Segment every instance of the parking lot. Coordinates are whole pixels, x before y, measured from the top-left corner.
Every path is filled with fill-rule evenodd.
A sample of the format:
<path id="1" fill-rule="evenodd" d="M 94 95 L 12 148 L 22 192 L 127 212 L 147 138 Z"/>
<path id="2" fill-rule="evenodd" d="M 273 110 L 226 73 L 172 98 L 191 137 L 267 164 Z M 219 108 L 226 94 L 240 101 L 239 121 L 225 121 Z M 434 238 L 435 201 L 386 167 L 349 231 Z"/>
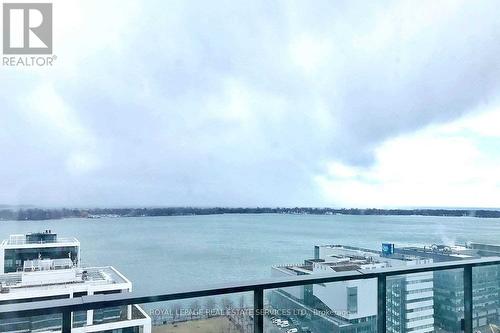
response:
<path id="1" fill-rule="evenodd" d="M 281 316 L 266 316 L 264 320 L 264 325 L 266 333 L 312 333 L 308 328 L 301 325 L 297 318 L 290 318 Z"/>

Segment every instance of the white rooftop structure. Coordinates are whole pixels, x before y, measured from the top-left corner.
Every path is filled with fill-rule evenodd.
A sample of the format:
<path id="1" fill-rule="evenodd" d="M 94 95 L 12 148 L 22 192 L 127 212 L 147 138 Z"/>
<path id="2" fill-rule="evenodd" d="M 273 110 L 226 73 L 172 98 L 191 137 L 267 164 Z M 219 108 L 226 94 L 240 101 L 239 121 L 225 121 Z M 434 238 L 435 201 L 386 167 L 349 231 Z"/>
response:
<path id="1" fill-rule="evenodd" d="M 118 290 L 127 290 L 131 291 L 132 285 L 130 281 L 115 269 L 109 266 L 105 267 L 78 268 L 70 266 L 66 266 L 72 261 L 64 259 L 62 260 L 38 260 L 25 263 L 25 269 L 23 272 L 11 273 L 0 275 L 0 281 L 3 291 L 0 295 L 0 302 L 11 299 L 24 298 L 24 296 L 35 297 L 43 297 L 58 294 L 71 294 L 79 292 L 86 292 L 91 294 L 95 291 Z"/>
<path id="2" fill-rule="evenodd" d="M 46 240 L 42 239 L 38 240 L 33 240 L 29 238 L 30 234 L 14 234 L 10 235 L 8 239 L 4 239 L 0 244 L 0 246 L 10 248 L 17 248 L 22 245 L 31 246 L 38 246 L 42 245 L 51 246 L 61 246 L 61 244 L 80 244 L 76 238 L 72 237 L 63 237 L 65 238 L 57 237 L 54 239 L 50 239 Z"/>
<path id="3" fill-rule="evenodd" d="M 81 268 L 78 261 L 69 257 L 76 255 L 79 260 L 80 255 L 79 242 L 73 238 L 59 238 L 50 232 L 36 233 L 32 238 L 27 235 L 12 235 L 0 245 L 0 254 L 12 262 L 12 254 L 8 250 L 21 248 L 23 256 L 15 257 L 18 271 L 0 274 L 0 304 L 5 304 L 43 300 L 88 296 L 97 294 L 118 293 L 132 292 L 132 283 L 116 269 L 110 266 Z M 125 329 L 129 332 L 140 333 L 151 333 L 151 318 L 138 306 L 132 305 L 121 307 L 114 307 L 104 310 L 91 310 L 73 314 L 73 333 L 86 333 L 111 331 Z M 30 318 L 22 318 L 11 320 L 0 320 L 0 332 L 36 332 L 60 330 L 60 321 L 48 314 L 42 320 Z M 72 251 L 69 256 L 55 259 L 47 258 L 51 254 L 63 256 L 69 244 Z M 46 251 L 47 245 L 54 249 Z M 2 267 L 5 260 L 0 260 Z"/>
<path id="4" fill-rule="evenodd" d="M 24 269 L 24 262 L 27 260 L 44 259 L 71 259 L 76 267 L 80 265 L 80 243 L 76 238 L 70 237 L 59 237 L 49 229 L 42 232 L 10 235 L 8 238 L 0 242 L 0 274 L 20 271 Z"/>

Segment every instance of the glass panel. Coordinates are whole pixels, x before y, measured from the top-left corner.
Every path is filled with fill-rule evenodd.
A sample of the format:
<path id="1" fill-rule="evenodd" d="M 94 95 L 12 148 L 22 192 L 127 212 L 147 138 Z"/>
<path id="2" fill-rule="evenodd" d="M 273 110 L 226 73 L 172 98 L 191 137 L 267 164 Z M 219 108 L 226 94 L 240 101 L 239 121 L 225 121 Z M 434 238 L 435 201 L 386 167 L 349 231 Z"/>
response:
<path id="1" fill-rule="evenodd" d="M 493 266 L 476 267 L 472 269 L 473 292 L 473 330 L 480 332 L 496 332 L 500 331 L 500 265 L 491 265 Z"/>
<path id="2" fill-rule="evenodd" d="M 404 275 L 389 277 L 387 279 L 387 306 L 386 310 L 387 316 L 387 332 L 409 332 L 413 331 L 426 332 L 430 332 L 434 331 L 434 304 L 433 273 L 419 273 L 417 274 Z"/>
<path id="3" fill-rule="evenodd" d="M 392 276 L 387 278 L 387 306 L 386 310 L 387 318 L 387 332 L 452 332 L 461 332 L 461 320 L 463 316 L 463 270 L 459 269 Z"/>
<path id="4" fill-rule="evenodd" d="M 356 313 L 358 308 L 358 292 L 357 287 L 348 287 L 347 290 L 348 299 L 347 300 L 347 309 L 349 312 Z"/>
<path id="5" fill-rule="evenodd" d="M 87 311 L 78 311 L 73 313 L 73 318 L 72 316 L 73 323 L 73 327 L 82 327 L 86 325 L 87 323 Z"/>
<path id="6" fill-rule="evenodd" d="M 462 331 L 462 321 L 464 317 L 464 304 L 463 299 L 464 295 L 463 286 L 463 269 L 453 269 L 455 270 L 434 271 L 434 305 L 435 325 L 440 331 L 451 332 L 457 332 Z"/>
<path id="7" fill-rule="evenodd" d="M 123 321 L 131 318 L 131 313 L 132 309 L 127 306 L 118 306 L 116 307 L 110 307 L 99 309 L 94 310 L 92 319 L 93 325 L 98 325 L 112 322 Z"/>
<path id="8" fill-rule="evenodd" d="M 274 333 L 291 330 L 291 332 L 377 332 L 377 279 L 368 279 L 322 284 L 308 285 L 265 291 L 266 304 L 266 316 L 264 322 L 264 332 Z"/>
<path id="9" fill-rule="evenodd" d="M 49 315 L 37 316 L 26 317 L 22 317 L 7 319 L 0 319 L 0 332 L 43 332 L 60 331 L 62 324 L 62 315 L 58 314 L 53 314 Z"/>
<path id="10" fill-rule="evenodd" d="M 211 332 L 241 332 L 248 333 L 253 332 L 253 293 L 238 293 L 221 296 L 198 298 L 179 301 L 153 303 L 144 305 L 145 312 L 151 317 L 152 329 L 152 333 L 173 333 L 202 332 L 206 333 Z"/>

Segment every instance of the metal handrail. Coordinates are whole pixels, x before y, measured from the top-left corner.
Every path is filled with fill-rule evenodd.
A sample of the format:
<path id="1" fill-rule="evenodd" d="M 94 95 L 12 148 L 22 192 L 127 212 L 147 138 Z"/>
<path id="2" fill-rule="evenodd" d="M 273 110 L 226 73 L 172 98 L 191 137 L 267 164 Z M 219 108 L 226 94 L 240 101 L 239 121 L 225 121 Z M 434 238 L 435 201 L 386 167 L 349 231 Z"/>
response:
<path id="1" fill-rule="evenodd" d="M 254 333 L 263 333 L 264 303 L 264 290 L 325 283 L 369 279 L 377 278 L 377 308 L 377 318 L 378 332 L 386 332 L 386 277 L 391 276 L 456 269 L 463 269 L 464 279 L 464 332 L 472 333 L 472 268 L 481 266 L 500 265 L 500 257 L 488 257 L 477 259 L 461 260 L 420 265 L 366 270 L 361 270 L 323 274 L 303 275 L 284 278 L 277 278 L 239 283 L 208 286 L 196 289 L 184 290 L 175 290 L 160 294 L 152 295 L 140 294 L 136 292 L 104 295 L 93 295 L 74 298 L 3 305 L 0 305 L 0 319 L 49 314 L 63 314 L 62 333 L 71 333 L 71 312 L 82 311 L 117 306 L 177 300 L 200 297 L 213 296 L 250 291 L 254 293 Z"/>

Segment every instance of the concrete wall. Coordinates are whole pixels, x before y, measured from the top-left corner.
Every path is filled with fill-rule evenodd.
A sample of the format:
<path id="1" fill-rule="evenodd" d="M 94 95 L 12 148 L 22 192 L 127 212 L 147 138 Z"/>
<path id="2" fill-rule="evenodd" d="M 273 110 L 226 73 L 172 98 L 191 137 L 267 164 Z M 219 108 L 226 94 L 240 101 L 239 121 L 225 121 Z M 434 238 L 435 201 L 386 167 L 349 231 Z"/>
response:
<path id="1" fill-rule="evenodd" d="M 313 286 L 313 294 L 317 297 L 335 313 L 347 319 L 353 319 L 370 316 L 373 316 L 377 314 L 377 283 L 376 279 L 371 279 L 365 280 L 332 283 L 319 285 L 319 284 Z M 347 291 L 349 287 L 357 287 L 357 313 L 348 313 L 347 300 Z"/>

